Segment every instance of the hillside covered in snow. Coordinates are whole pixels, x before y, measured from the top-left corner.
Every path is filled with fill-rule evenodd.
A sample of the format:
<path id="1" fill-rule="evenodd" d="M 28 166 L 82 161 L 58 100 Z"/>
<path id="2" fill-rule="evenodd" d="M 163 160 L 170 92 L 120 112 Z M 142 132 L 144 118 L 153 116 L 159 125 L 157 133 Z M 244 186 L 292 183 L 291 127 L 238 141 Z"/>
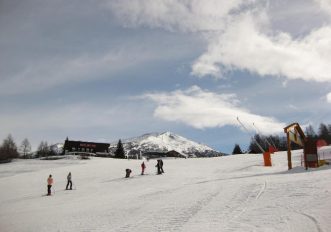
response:
<path id="1" fill-rule="evenodd" d="M 215 150 L 211 148 L 206 145 L 195 142 L 183 137 L 173 133 L 169 132 L 162 133 L 152 133 L 129 139 L 123 140 L 123 146 L 125 150 L 129 155 L 134 156 L 137 154 L 142 154 L 148 152 L 163 152 L 176 151 L 186 157 L 203 157 L 220 156 L 224 154 Z M 111 150 L 115 150 L 118 143 L 111 143 Z"/>
<path id="2" fill-rule="evenodd" d="M 164 174 L 156 175 L 155 165 L 157 160 L 145 161 L 146 165 L 145 176 L 140 175 L 141 160 L 125 160 L 93 157 L 89 160 L 80 160 L 69 156 L 65 159 L 52 161 L 46 160 L 15 160 L 11 163 L 0 164 L 0 232 L 28 232 L 45 231 L 49 232 L 68 231 L 77 231 L 120 232 L 135 231 L 156 232 L 154 231 L 211 232 L 280 232 L 326 232 L 331 230 L 331 166 L 325 166 L 307 171 L 300 166 L 302 151 L 293 151 L 293 170 L 287 171 L 287 152 L 279 152 L 272 155 L 273 167 L 264 167 L 262 154 L 252 154 L 225 156 L 205 159 L 164 159 Z M 49 174 L 54 175 L 53 196 L 46 196 L 46 180 Z M 67 173 L 72 172 L 74 190 L 65 190 Z M 131 178 L 124 178 L 126 168 L 132 169 Z"/>

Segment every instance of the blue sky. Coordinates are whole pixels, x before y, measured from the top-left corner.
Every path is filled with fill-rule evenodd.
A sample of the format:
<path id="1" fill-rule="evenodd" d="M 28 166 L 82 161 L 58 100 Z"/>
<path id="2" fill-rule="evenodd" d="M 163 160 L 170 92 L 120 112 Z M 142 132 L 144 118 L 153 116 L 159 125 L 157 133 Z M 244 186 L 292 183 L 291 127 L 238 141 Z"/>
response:
<path id="1" fill-rule="evenodd" d="M 208 145 L 222 152 L 231 152 L 236 142 L 246 149 L 251 139 L 240 127 L 236 119 L 237 115 L 254 134 L 253 122 L 263 134 L 283 134 L 283 127 L 293 122 L 298 122 L 303 126 L 310 124 L 317 128 L 320 122 L 330 123 L 331 85 L 331 2 L 327 0 L 232 0 L 111 0 L 87 1 L 1 0 L 0 5 L 0 126 L 0 138 L 4 138 L 11 132 L 18 145 L 27 137 L 35 149 L 43 139 L 51 143 L 62 142 L 67 136 L 71 139 L 110 142 L 151 132 L 171 131 L 180 135 Z"/>

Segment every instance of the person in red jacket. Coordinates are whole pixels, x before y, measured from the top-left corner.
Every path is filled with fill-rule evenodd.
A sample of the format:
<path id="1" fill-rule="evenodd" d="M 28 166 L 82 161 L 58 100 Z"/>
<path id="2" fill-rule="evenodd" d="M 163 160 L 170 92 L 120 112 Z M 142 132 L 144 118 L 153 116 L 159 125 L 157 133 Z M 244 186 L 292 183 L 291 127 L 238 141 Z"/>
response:
<path id="1" fill-rule="evenodd" d="M 48 186 L 47 184 L 48 190 L 48 194 L 46 195 L 51 195 L 51 188 L 53 184 L 53 180 L 52 175 L 49 175 L 48 180 L 47 178 L 47 182 Z"/>
<path id="2" fill-rule="evenodd" d="M 141 175 L 144 175 L 144 171 L 146 167 L 144 162 L 142 162 L 141 166 L 142 172 L 141 170 Z"/>

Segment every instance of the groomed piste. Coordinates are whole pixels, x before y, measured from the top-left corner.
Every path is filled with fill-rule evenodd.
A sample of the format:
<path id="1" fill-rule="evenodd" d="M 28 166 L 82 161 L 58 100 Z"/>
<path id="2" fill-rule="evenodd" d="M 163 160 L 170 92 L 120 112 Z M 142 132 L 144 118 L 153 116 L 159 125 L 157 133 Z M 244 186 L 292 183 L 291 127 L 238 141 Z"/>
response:
<path id="1" fill-rule="evenodd" d="M 249 154 L 200 159 L 164 159 L 164 174 L 156 175 L 156 160 L 145 161 L 146 166 L 145 175 L 140 175 L 141 160 L 120 160 L 94 157 L 89 160 L 80 160 L 70 156 L 65 159 L 52 161 L 42 160 L 16 160 L 11 163 L 0 165 L 0 232 L 73 231 L 195 231 L 277 231 L 326 232 L 331 230 L 331 168 L 327 165 L 314 169 L 305 170 L 301 165 L 302 150 L 292 151 L 293 169 L 288 170 L 286 152 L 277 152 L 272 155 L 273 167 L 264 167 L 262 154 Z M 47 189 L 46 179 L 50 173 L 54 177 L 53 196 L 45 196 Z M 75 191 L 66 191 L 66 176 L 71 171 Z M 126 168 L 131 168 L 131 178 L 124 178 Z"/>

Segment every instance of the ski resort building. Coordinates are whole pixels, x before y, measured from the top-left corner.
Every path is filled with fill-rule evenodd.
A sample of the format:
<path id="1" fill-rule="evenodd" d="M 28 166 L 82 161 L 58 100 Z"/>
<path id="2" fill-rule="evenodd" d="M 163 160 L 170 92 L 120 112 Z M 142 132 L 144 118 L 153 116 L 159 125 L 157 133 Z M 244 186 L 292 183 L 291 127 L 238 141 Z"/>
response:
<path id="1" fill-rule="evenodd" d="M 68 137 L 65 141 L 63 148 L 63 153 L 66 154 L 91 154 L 104 153 L 102 154 L 109 153 L 109 148 L 110 144 L 108 143 L 101 143 L 82 141 L 77 141 L 69 140 Z"/>

